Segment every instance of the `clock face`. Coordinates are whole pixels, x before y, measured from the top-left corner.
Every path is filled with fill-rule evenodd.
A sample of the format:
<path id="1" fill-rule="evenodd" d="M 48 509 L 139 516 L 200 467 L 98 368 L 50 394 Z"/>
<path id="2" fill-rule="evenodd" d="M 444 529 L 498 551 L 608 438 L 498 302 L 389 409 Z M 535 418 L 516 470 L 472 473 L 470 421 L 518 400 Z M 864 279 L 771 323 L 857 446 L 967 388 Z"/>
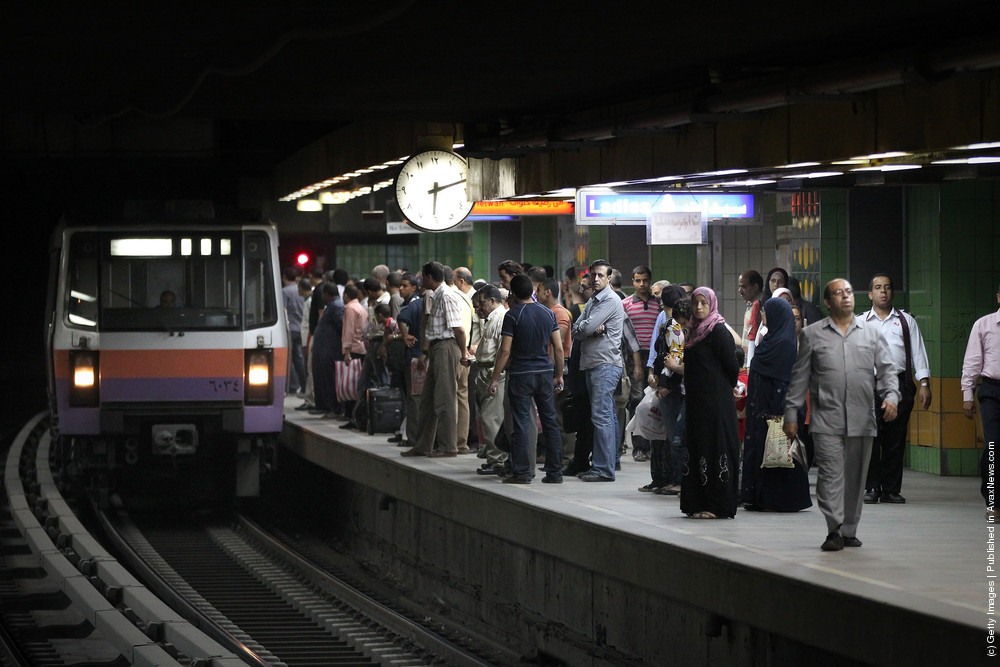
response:
<path id="1" fill-rule="evenodd" d="M 446 150 L 427 150 L 410 157 L 402 166 L 395 184 L 396 200 L 406 220 L 413 226 L 423 231 L 442 231 L 459 225 L 469 214 L 475 202 L 467 201 L 466 188 L 468 173 L 468 162 L 460 156 Z"/>

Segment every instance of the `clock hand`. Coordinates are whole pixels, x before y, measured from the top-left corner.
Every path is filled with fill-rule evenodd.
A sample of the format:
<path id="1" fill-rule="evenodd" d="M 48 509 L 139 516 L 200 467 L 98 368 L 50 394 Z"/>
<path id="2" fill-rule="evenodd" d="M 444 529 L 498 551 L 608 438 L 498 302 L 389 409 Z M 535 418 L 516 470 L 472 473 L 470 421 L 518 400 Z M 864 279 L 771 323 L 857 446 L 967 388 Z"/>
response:
<path id="1" fill-rule="evenodd" d="M 428 190 L 428 194 L 435 194 L 438 192 L 452 187 L 466 182 L 466 179 L 464 179 L 442 186 L 438 186 L 436 181 L 432 189 Z"/>

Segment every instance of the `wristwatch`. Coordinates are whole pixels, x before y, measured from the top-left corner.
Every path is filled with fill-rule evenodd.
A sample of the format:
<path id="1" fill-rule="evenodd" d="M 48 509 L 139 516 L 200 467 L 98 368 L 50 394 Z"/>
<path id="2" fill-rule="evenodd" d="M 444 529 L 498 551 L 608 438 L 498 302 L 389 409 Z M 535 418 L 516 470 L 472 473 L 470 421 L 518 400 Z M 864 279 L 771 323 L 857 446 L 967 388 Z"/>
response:
<path id="1" fill-rule="evenodd" d="M 928 380 L 921 380 L 920 382 L 920 386 L 923 387 L 929 387 L 929 384 Z"/>

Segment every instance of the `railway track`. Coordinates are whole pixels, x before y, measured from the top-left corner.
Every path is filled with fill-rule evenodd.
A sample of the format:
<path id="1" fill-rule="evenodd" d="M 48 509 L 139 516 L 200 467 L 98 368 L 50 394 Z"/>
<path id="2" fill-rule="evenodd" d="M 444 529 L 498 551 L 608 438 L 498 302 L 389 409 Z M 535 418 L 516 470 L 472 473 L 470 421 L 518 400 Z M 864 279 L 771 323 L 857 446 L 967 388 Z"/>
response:
<path id="1" fill-rule="evenodd" d="M 39 415 L 23 428 L 6 460 L 0 519 L 0 665 L 182 665 L 224 667 L 239 665 L 479 665 L 498 664 L 376 601 L 298 555 L 243 518 L 133 519 L 120 510 L 97 514 L 108 550 L 90 532 L 59 493 L 59 484 L 48 469 L 49 441 L 44 415 Z M 4 653 L 4 637 L 9 634 L 16 648 Z"/>

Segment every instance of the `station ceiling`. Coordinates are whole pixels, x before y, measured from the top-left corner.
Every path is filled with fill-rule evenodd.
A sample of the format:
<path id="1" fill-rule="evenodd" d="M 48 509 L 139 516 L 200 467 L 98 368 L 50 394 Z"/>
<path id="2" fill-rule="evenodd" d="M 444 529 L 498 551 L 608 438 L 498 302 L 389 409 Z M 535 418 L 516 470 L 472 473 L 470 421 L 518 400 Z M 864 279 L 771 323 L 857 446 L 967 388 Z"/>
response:
<path id="1" fill-rule="evenodd" d="M 974 48 L 997 43 L 997 2 L 898 0 L 830 2 L 731 2 L 541 3 L 408 0 L 364 3 L 289 0 L 284 2 L 58 3 L 7 3 L 0 26 L 0 110 L 70 114 L 81 122 L 99 122 L 131 114 L 152 119 L 176 116 L 338 125 L 375 117 L 470 123 L 552 116 L 612 103 L 686 90 L 710 91 L 714 86 L 812 67 L 866 59 L 876 64 L 888 53 L 907 51 L 917 77 L 923 55 L 943 46 Z"/>
<path id="2" fill-rule="evenodd" d="M 7 3 L 0 13 L 0 158 L 94 159 L 84 148 L 47 154 L 48 128 L 33 143 L 16 141 L 26 124 L 45 125 L 52 117 L 87 129 L 127 123 L 153 132 L 170 120 L 213 122 L 219 154 L 249 157 L 229 160 L 232 169 L 266 170 L 310 142 L 348 124 L 373 120 L 457 123 L 476 129 L 473 150 L 484 156 L 511 150 L 504 136 L 544 137 L 551 148 L 576 137 L 578 126 L 565 120 L 611 105 L 667 98 L 683 100 L 697 110 L 700 102 L 734 90 L 747 95 L 795 81 L 797 71 L 861 77 L 890 61 L 910 79 L 934 81 L 956 66 L 994 68 L 1000 65 L 1000 34 L 996 29 L 1000 5 L 993 1 L 896 0 L 828 2 L 719 2 L 549 3 L 388 0 L 379 4 L 290 0 L 284 2 L 58 3 Z M 142 153 L 113 147 L 100 158 L 135 160 Z"/>

